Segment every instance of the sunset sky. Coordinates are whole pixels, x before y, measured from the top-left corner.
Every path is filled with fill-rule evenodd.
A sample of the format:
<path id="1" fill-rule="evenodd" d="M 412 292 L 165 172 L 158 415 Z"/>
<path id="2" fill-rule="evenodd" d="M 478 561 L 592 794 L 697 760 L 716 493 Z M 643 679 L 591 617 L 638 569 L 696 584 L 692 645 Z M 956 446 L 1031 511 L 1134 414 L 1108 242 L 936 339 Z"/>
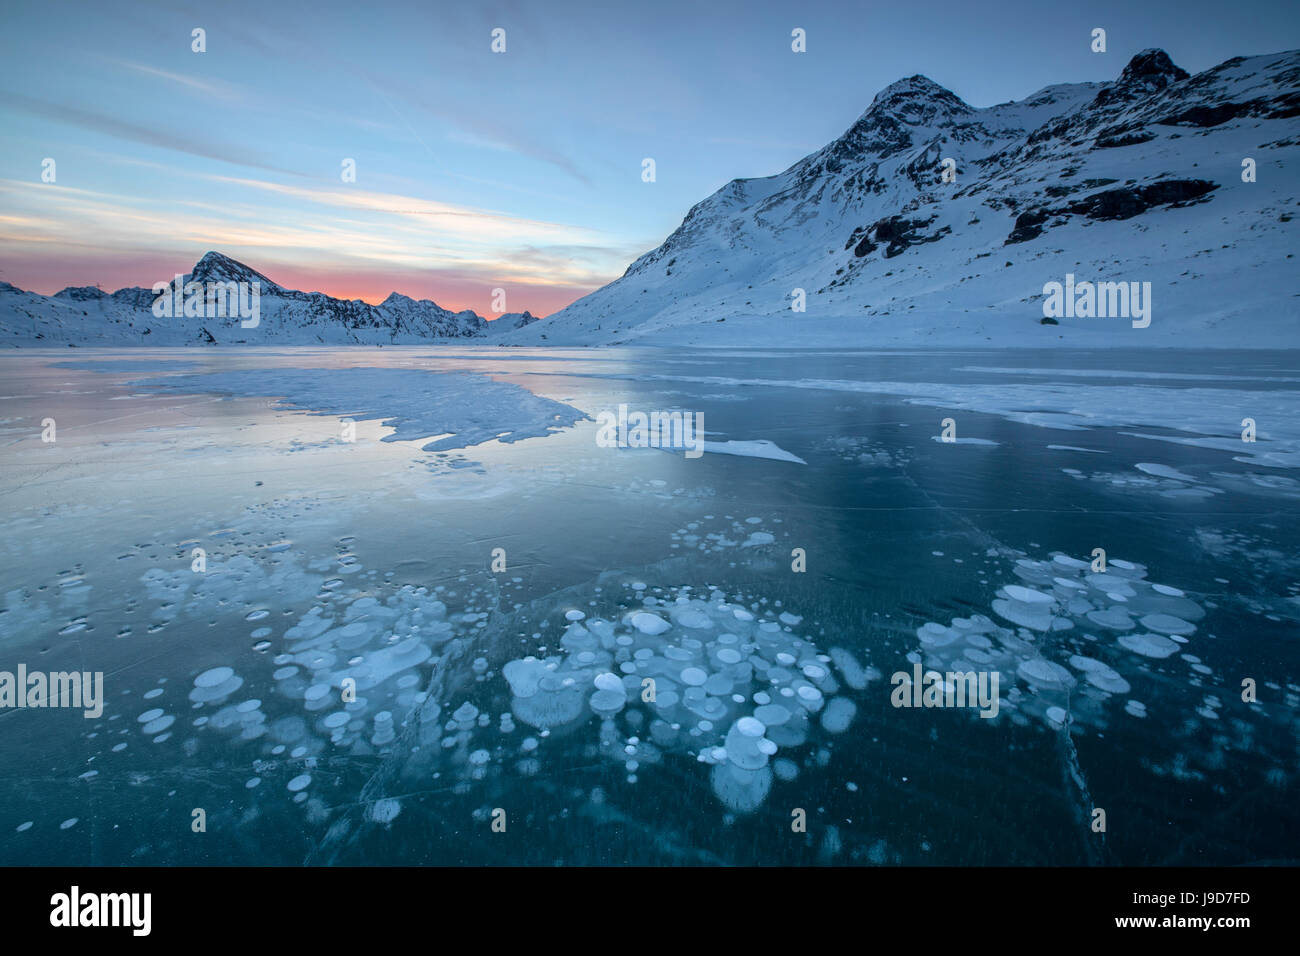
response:
<path id="1" fill-rule="evenodd" d="M 1114 79 L 1135 51 L 1158 45 L 1192 73 L 1228 58 L 1300 47 L 1295 1 L 1226 3 L 1197 0 L 1097 3 L 1001 2 L 994 22 L 979 3 L 562 2 L 491 3 L 229 0 L 216 4 L 5 0 L 0 49 L 0 279 L 47 294 L 69 285 L 147 286 L 188 269 L 208 249 L 231 255 L 289 287 L 378 302 L 393 291 L 487 314 L 493 287 L 506 288 L 508 309 L 546 315 L 621 274 L 634 258 L 663 241 L 692 205 L 731 179 L 775 174 L 845 131 L 882 87 L 908 74 L 924 73 L 978 107 L 1024 97 L 1050 83 Z M 1108 31 L 1108 53 L 1092 54 L 1088 34 L 1099 25 Z M 806 29 L 808 53 L 791 53 L 790 32 Z M 490 52 L 492 28 L 506 29 L 506 53 Z M 191 52 L 191 30 L 205 29 L 207 52 Z M 645 156 L 657 161 L 657 182 L 640 178 Z M 56 182 L 41 182 L 42 160 L 56 160 Z M 356 183 L 340 180 L 345 158 L 356 160 Z"/>

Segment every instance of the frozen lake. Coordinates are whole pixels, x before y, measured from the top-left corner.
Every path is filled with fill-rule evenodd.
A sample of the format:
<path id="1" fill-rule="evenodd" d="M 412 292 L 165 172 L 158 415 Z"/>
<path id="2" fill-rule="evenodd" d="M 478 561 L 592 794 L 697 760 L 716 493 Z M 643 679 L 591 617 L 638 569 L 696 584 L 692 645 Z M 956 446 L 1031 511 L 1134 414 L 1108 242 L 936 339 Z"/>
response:
<path id="1" fill-rule="evenodd" d="M 1177 351 L 1118 353 L 421 349 L 27 350 L 0 354 L 1 671 L 103 672 L 104 710 L 0 708 L 0 864 L 250 863 L 1223 864 L 1300 859 L 1300 819 L 1294 798 L 1300 749 L 1300 352 Z M 705 453 L 598 444 L 598 416 L 619 409 L 702 415 Z M 997 709 L 894 706 L 892 674 L 925 670 L 998 673 Z"/>

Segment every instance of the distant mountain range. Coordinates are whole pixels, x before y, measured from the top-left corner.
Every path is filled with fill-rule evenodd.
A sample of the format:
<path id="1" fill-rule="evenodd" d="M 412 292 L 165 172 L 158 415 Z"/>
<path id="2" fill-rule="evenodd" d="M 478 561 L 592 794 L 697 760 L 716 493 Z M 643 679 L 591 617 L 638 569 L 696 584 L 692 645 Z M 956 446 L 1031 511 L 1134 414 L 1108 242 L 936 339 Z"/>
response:
<path id="1" fill-rule="evenodd" d="M 1052 85 L 1022 101 L 977 110 L 923 75 L 889 85 L 843 136 L 774 177 L 734 180 L 694 207 L 662 245 L 633 262 L 624 276 L 538 323 L 505 336 L 510 344 L 942 345 L 1134 345 L 1300 346 L 1300 265 L 1297 261 L 1300 180 L 1300 51 L 1234 59 L 1193 77 L 1155 48 L 1133 57 L 1116 82 Z M 1072 281 L 1150 283 L 1151 322 L 1143 329 L 1122 318 L 1074 315 L 1044 321 L 1044 284 Z M 806 311 L 793 311 L 801 289 Z"/>
<path id="2" fill-rule="evenodd" d="M 1115 82 L 1053 85 L 1019 102 L 978 109 L 922 75 L 887 86 L 843 136 L 775 176 L 734 180 L 694 207 L 662 245 L 633 262 L 623 276 L 546 319 L 511 313 L 489 323 L 472 311 L 453 312 L 394 293 L 380 305 L 285 289 L 246 266 L 214 252 L 203 256 L 185 282 L 261 282 L 260 323 L 250 330 L 236 317 L 157 318 L 151 289 L 70 288 L 46 298 L 0 282 L 0 345 L 80 344 L 405 344 L 439 340 L 486 340 L 510 345 L 690 344 L 846 347 L 905 346 L 1300 346 L 1300 268 L 1294 258 L 1300 236 L 1300 51 L 1233 59 L 1192 77 L 1159 49 L 1135 55 Z M 1098 283 L 1117 284 L 1145 292 L 1149 323 L 1073 307 L 1075 291 Z M 1053 282 L 1072 300 L 1063 313 L 1044 315 Z"/>
<path id="3" fill-rule="evenodd" d="M 95 287 L 69 287 L 49 297 L 27 292 L 0 281 L 0 346 L 37 346 L 54 344 L 171 346 L 263 344 L 417 344 L 444 339 L 465 340 L 488 339 L 539 320 L 529 312 L 506 313 L 490 322 L 471 310 L 452 312 L 427 299 L 416 300 L 394 292 L 380 305 L 287 289 L 244 264 L 216 252 L 208 252 L 180 282 L 183 301 L 186 286 L 196 282 L 204 294 L 203 315 L 158 317 L 153 310 L 158 296 L 150 289 L 132 287 L 109 294 Z M 259 283 L 257 324 L 251 328 L 223 295 L 213 296 L 212 288 L 229 283 Z"/>

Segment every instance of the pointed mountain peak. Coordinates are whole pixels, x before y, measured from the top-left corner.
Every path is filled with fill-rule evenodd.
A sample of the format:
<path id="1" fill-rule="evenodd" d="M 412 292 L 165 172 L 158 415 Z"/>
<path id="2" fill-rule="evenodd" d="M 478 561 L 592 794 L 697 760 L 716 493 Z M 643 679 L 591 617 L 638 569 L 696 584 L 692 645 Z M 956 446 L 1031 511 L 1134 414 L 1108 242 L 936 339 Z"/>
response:
<path id="1" fill-rule="evenodd" d="M 267 277 L 248 266 L 216 251 L 209 251 L 197 262 L 188 281 L 200 282 L 217 281 L 221 282 L 232 281 L 261 282 L 263 292 L 280 287 Z"/>
<path id="2" fill-rule="evenodd" d="M 1186 79 L 1190 76 L 1186 71 L 1174 64 L 1166 52 L 1157 48 L 1150 48 L 1140 52 L 1131 59 L 1122 72 L 1118 82 L 1126 86 L 1140 86 L 1150 89 L 1163 89 L 1171 83 Z"/>
<path id="3" fill-rule="evenodd" d="M 892 83 L 875 96 L 864 116 L 887 113 L 900 120 L 915 125 L 931 122 L 938 117 L 972 112 L 972 108 L 949 90 L 924 75 L 916 74 Z"/>

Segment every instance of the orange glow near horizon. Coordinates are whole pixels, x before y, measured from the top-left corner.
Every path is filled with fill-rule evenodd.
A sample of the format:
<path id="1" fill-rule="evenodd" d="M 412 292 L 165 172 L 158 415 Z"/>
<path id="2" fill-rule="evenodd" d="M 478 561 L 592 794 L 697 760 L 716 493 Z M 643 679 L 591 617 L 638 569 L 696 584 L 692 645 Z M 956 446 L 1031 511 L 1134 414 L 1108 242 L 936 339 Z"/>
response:
<path id="1" fill-rule="evenodd" d="M 470 309 L 490 320 L 497 316 L 491 310 L 493 288 L 505 288 L 507 312 L 530 312 L 537 317 L 548 317 L 594 289 L 585 287 L 538 285 L 443 272 L 421 275 L 399 270 L 343 268 L 333 270 L 271 263 L 264 266 L 240 259 L 284 288 L 323 293 L 337 299 L 357 299 L 379 306 L 393 291 L 417 300 L 428 299 L 451 311 Z M 70 286 L 98 286 L 109 293 L 128 287 L 150 288 L 156 281 L 170 281 L 177 272 L 188 273 L 201 253 L 186 262 L 177 262 L 174 257 L 145 254 L 61 258 L 56 262 L 44 256 L 8 256 L 0 264 L 0 279 L 22 289 L 48 296 Z"/>

